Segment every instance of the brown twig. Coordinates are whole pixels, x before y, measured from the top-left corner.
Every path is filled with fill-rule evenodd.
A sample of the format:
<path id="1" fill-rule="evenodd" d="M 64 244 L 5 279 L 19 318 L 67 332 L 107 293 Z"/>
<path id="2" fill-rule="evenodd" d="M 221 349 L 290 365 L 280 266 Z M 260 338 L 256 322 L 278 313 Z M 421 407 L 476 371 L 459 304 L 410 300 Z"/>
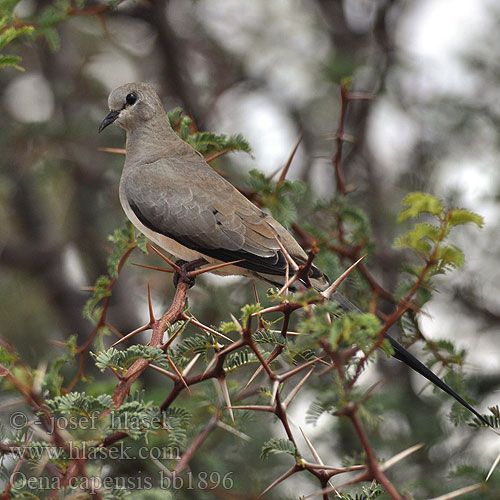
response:
<path id="1" fill-rule="evenodd" d="M 152 327 L 152 334 L 151 339 L 148 345 L 155 347 L 161 347 L 163 340 L 163 335 L 169 326 L 180 320 L 185 304 L 189 288 L 189 284 L 181 280 L 178 284 L 172 305 L 169 309 L 159 320 L 155 321 Z M 130 366 L 114 391 L 112 399 L 116 407 L 120 406 L 125 398 L 128 394 L 132 385 L 148 366 L 149 361 L 143 359 L 139 359 Z"/>
<path id="2" fill-rule="evenodd" d="M 69 393 L 74 387 L 78 381 L 82 378 L 85 366 L 85 362 L 88 350 L 101 328 L 103 328 L 107 323 L 106 318 L 111 299 L 112 292 L 117 281 L 117 278 L 113 278 L 106 288 L 108 295 L 103 300 L 101 313 L 97 322 L 88 339 L 77 351 L 80 357 L 79 367 L 77 373 L 69 385 L 61 390 L 63 394 Z M 134 249 L 135 245 L 129 247 L 121 257 L 117 267 L 117 274 L 119 274 L 129 256 Z"/>
<path id="3" fill-rule="evenodd" d="M 187 450 L 182 456 L 180 460 L 176 466 L 174 471 L 178 474 L 188 465 L 191 459 L 195 453 L 201 446 L 213 430 L 217 428 L 217 424 L 218 418 L 216 414 L 212 415 L 212 416 L 203 430 L 191 443 Z"/>
<path id="4" fill-rule="evenodd" d="M 332 160 L 333 166 L 334 166 L 337 183 L 337 187 L 340 193 L 344 196 L 347 192 L 343 174 L 341 168 L 342 153 L 344 140 L 344 125 L 347 106 L 349 99 L 349 84 L 343 83 L 340 88 L 341 94 L 341 106 L 337 129 L 335 136 L 336 146 L 336 150 Z"/>
<path id="5" fill-rule="evenodd" d="M 377 340 L 360 361 L 357 367 L 356 372 L 350 383 L 350 387 L 352 387 L 360 376 L 366 362 L 376 349 L 378 349 L 384 340 L 387 332 L 405 312 L 412 308 L 411 300 L 415 294 L 422 285 L 423 284 L 428 271 L 435 262 L 438 250 L 438 246 L 437 244 L 431 255 L 422 269 L 415 282 L 407 294 L 392 314 L 388 316 L 379 332 L 379 335 Z"/>
<path id="6" fill-rule="evenodd" d="M 293 149 L 288 159 L 276 184 L 278 186 L 283 183 L 285 179 L 290 167 L 294 157 L 302 140 L 303 136 L 303 133 L 301 132 L 299 137 L 294 148 Z"/>
<path id="7" fill-rule="evenodd" d="M 384 488 L 393 500 L 403 500 L 392 484 L 381 470 L 378 464 L 372 448 L 368 440 L 368 438 L 355 408 L 353 407 L 347 411 L 346 415 L 350 420 L 354 428 L 363 447 L 367 459 L 368 471 Z"/>

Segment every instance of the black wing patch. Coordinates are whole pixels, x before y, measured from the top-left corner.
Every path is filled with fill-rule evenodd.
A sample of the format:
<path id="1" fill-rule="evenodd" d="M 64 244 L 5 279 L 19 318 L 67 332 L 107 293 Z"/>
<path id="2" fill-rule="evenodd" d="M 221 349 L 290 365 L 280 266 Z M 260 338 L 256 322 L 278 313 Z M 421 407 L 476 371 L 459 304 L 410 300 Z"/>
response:
<path id="1" fill-rule="evenodd" d="M 286 259 L 281 250 L 277 250 L 275 255 L 268 257 L 259 256 L 243 250 L 230 250 L 222 248 L 205 248 L 187 236 L 170 233 L 164 229 L 157 228 L 148 218 L 144 216 L 138 206 L 129 199 L 129 203 L 132 210 L 143 225 L 155 232 L 163 235 L 190 249 L 224 262 L 229 262 L 237 260 L 244 259 L 243 261 L 234 265 L 256 272 L 279 276 L 284 276 L 286 272 Z"/>

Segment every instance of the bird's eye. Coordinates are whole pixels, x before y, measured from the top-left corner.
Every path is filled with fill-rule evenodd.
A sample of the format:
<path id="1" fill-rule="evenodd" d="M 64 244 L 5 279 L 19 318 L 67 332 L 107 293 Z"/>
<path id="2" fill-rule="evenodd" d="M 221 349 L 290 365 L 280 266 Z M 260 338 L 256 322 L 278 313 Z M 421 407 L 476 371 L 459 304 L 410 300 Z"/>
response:
<path id="1" fill-rule="evenodd" d="M 132 93 L 127 94 L 126 99 L 126 103 L 129 105 L 134 105 L 137 100 L 137 96 L 134 92 L 130 92 Z"/>

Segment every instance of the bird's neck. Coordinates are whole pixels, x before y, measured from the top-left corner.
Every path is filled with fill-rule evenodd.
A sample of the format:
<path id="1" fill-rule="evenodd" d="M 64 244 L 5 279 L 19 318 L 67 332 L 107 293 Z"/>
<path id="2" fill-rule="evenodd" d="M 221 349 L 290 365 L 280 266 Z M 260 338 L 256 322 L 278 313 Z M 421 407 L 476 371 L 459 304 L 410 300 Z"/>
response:
<path id="1" fill-rule="evenodd" d="M 171 143 L 175 143 L 180 140 L 170 126 L 166 115 L 149 121 L 131 131 L 127 131 L 126 150 L 126 160 L 125 167 L 132 165 L 139 165 L 153 162 L 166 156 Z"/>

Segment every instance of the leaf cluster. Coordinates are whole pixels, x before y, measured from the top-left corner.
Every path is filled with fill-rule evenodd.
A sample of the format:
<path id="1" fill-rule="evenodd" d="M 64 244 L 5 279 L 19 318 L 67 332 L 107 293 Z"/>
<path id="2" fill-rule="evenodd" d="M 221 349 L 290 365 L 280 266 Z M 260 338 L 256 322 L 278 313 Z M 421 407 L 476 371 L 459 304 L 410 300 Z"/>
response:
<path id="1" fill-rule="evenodd" d="M 293 457 L 298 460 L 301 457 L 296 447 L 293 442 L 288 439 L 278 438 L 272 438 L 263 445 L 261 452 L 261 458 L 264 459 L 268 458 L 272 455 L 281 454 L 287 454 Z"/>
<path id="2" fill-rule="evenodd" d="M 95 397 L 79 392 L 71 392 L 71 393 L 46 400 L 47 407 L 53 412 L 65 416 L 69 416 L 76 415 L 85 417 L 95 412 L 101 413 L 103 411 L 109 409 L 113 406 L 112 403 L 111 396 L 104 394 Z"/>
<path id="3" fill-rule="evenodd" d="M 98 306 L 102 300 L 111 295 L 112 284 L 116 279 L 123 264 L 123 258 L 132 250 L 137 247 L 144 253 L 147 253 L 145 236 L 136 234 L 135 229 L 131 222 L 127 220 L 122 227 L 115 230 L 108 238 L 113 245 L 110 255 L 108 256 L 107 263 L 108 274 L 102 275 L 97 278 L 93 288 L 92 296 L 88 299 L 83 310 L 83 316 L 96 324 L 103 310 Z"/>
<path id="4" fill-rule="evenodd" d="M 311 315 L 304 316 L 301 321 L 299 327 L 300 331 L 307 332 L 307 339 L 324 339 L 328 341 L 332 350 L 356 345 L 365 353 L 369 351 L 378 339 L 381 326 L 380 321 L 377 317 L 372 314 L 357 312 L 351 312 L 343 313 L 339 305 L 333 301 L 328 301 L 315 307 Z"/>
<path id="5" fill-rule="evenodd" d="M 464 255 L 460 249 L 452 245 L 446 245 L 445 241 L 454 227 L 469 223 L 482 227 L 483 219 L 479 215 L 464 209 L 448 209 L 443 206 L 439 199 L 427 193 L 415 192 L 407 196 L 403 202 L 406 207 L 398 216 L 398 222 L 403 222 L 411 218 L 414 219 L 425 215 L 429 217 L 431 222 L 418 223 L 405 234 L 398 237 L 393 245 L 397 248 L 408 248 L 414 251 L 424 262 L 423 266 L 406 267 L 408 271 L 415 275 L 418 275 L 425 270 L 425 281 L 438 274 L 442 274 L 451 269 L 461 267 L 464 263 Z"/>
<path id="6" fill-rule="evenodd" d="M 282 307 L 281 312 L 291 305 L 305 314 L 294 312 L 288 331 L 284 325 L 282 334 L 270 328 L 283 320 L 282 314 L 271 322 L 262 313 L 263 307 L 260 303 L 243 305 L 239 318 L 220 324 L 219 331 L 242 340 L 238 344 L 210 333 L 184 333 L 189 321 L 177 321 L 165 331 L 168 339 L 175 339 L 168 349 L 136 344 L 124 349 L 101 349 L 96 339 L 92 355 L 99 370 L 104 373 L 108 368 L 122 384 L 130 367 L 140 359 L 163 369 L 175 383 L 165 392 L 164 383 L 158 391 L 168 409 L 162 411 L 150 394 L 134 393 L 115 408 L 114 398 L 103 391 L 94 396 L 83 390 L 63 393 L 61 369 L 72 362 L 79 351 L 74 338 L 67 343 L 64 355 L 50 362 L 42 388 L 53 398 L 45 400 L 48 411 L 55 416 L 74 417 L 80 422 L 94 414 L 98 414 L 100 424 L 97 430 L 100 438 L 122 433 L 134 441 L 161 439 L 162 445 L 184 447 L 187 436 L 206 439 L 211 428 L 203 419 L 208 415 L 216 424 L 216 432 L 229 431 L 242 440 L 253 429 L 246 427 L 245 415 L 256 415 L 256 409 L 263 409 L 284 423 L 288 404 L 302 385 L 293 382 L 298 379 L 307 384 L 313 401 L 307 412 L 307 421 L 315 424 L 322 415 L 347 416 L 354 410 L 364 423 L 375 423 L 381 414 L 372 406 L 371 389 L 363 390 L 356 386 L 357 376 L 373 358 L 372 352 L 381 340 L 381 323 L 375 315 L 355 312 L 344 313 L 334 301 L 322 303 L 319 293 L 313 290 L 285 294 L 271 289 L 266 298 Z M 424 216 L 431 220 L 416 225 L 396 241 L 396 247 L 411 248 L 423 261 L 422 266 L 407 267 L 413 277 L 405 291 L 411 290 L 417 278 L 420 293 L 430 295 L 429 279 L 463 264 L 463 256 L 460 250 L 444 242 L 455 226 L 471 222 L 481 226 L 481 217 L 462 209 L 448 211 L 436 197 L 415 192 L 404 200 L 406 207 L 399 217 L 400 222 Z M 320 259 L 330 260 L 333 267 L 339 266 L 340 258 L 370 250 L 373 244 L 370 225 L 364 212 L 343 199 L 318 203 L 315 214 L 323 222 L 307 228 L 320 246 Z M 146 253 L 146 239 L 137 236 L 132 225 L 128 223 L 108 237 L 112 246 L 107 273 L 97 279 L 92 296 L 87 303 L 84 313 L 102 333 L 109 327 L 103 318 L 126 255 L 137 246 Z M 249 182 L 252 198 L 288 228 L 298 217 L 298 207 L 306 192 L 304 184 L 280 179 L 277 183 L 259 171 L 251 171 Z M 226 136 L 197 130 L 192 119 L 177 108 L 167 115 L 175 131 L 209 161 L 229 151 L 251 152 L 249 145 L 241 135 Z M 72 8 L 84 6 L 85 2 L 61 0 L 43 10 L 37 22 L 37 31 L 57 49 L 55 24 L 67 19 Z M 439 341 L 428 344 L 426 349 L 431 358 L 429 365 L 461 366 L 466 352 L 456 349 L 450 342 Z M 294 440 L 267 436 L 261 451 L 262 459 L 277 455 L 289 455 L 304 469 L 306 465 Z M 248 405 L 239 407 L 231 426 L 226 423 L 227 408 L 233 408 L 231 400 L 254 396 L 266 402 L 267 406 Z M 345 500 L 366 500 L 378 497 L 382 490 L 376 483 L 353 494 L 343 493 Z M 243 382 L 248 380 L 246 367 L 257 364 L 266 378 L 261 387 L 248 388 Z M 417 322 L 410 312 L 402 318 L 409 338 L 419 334 Z M 15 366 L 18 358 L 5 348 L 0 348 L 0 362 Z M 170 404 L 183 390 L 193 392 L 177 408 Z M 456 372 L 449 371 L 446 377 L 451 386 L 460 387 Z M 205 374 L 216 365 L 219 372 L 210 371 L 214 384 L 205 384 Z M 120 491 L 103 491 L 103 498 L 120 498 Z M 363 286 L 361 275 L 352 274 L 351 284 Z M 491 418 L 492 425 L 498 427 L 498 407 Z M 47 444 L 36 441 L 33 446 L 40 451 Z M 184 375 L 188 364 L 197 375 Z M 62 471 L 67 463 L 67 456 L 58 464 Z M 271 351 L 279 354 L 271 361 L 268 356 Z M 292 330 L 298 330 L 299 338 L 292 337 Z M 90 381 L 82 375 L 78 380 L 83 383 Z M 381 346 L 391 352 L 385 340 Z M 267 426 L 261 425 L 260 432 L 268 431 Z M 12 495 L 20 495 L 15 486 Z M 289 437 L 296 431 L 286 430 Z M 89 439 L 89 433 L 79 443 Z"/>
<path id="7" fill-rule="evenodd" d="M 168 353 L 174 364 L 182 368 L 188 364 L 189 360 L 188 356 L 190 353 L 197 354 L 201 354 L 205 360 L 208 360 L 211 352 L 219 349 L 218 343 L 216 337 L 210 333 L 197 333 L 197 334 L 186 336 L 173 348 L 168 350 Z"/>
<path id="8" fill-rule="evenodd" d="M 169 121 L 173 129 L 177 132 L 179 136 L 201 154 L 208 159 L 217 157 L 228 152 L 242 151 L 251 154 L 251 149 L 249 144 L 240 133 L 229 136 L 222 134 L 216 134 L 212 132 L 200 132 L 196 130 L 192 117 L 186 116 L 181 108 L 175 108 L 168 113 Z"/>
<path id="9" fill-rule="evenodd" d="M 339 498 L 343 500 L 371 500 L 377 498 L 384 492 L 381 486 L 377 483 L 373 483 L 369 486 L 361 486 L 361 492 L 357 493 L 353 495 L 349 494 L 343 494 L 341 493 Z"/>
<path id="10" fill-rule="evenodd" d="M 156 364 L 161 367 L 168 367 L 168 362 L 166 359 L 164 351 L 156 347 L 148 346 L 139 344 L 135 344 L 124 350 L 120 350 L 113 348 L 97 353 L 99 354 L 91 353 L 95 360 L 96 366 L 103 372 L 108 368 L 117 373 L 124 375 L 126 371 L 133 363 L 139 359 L 143 359 Z"/>
<path id="11" fill-rule="evenodd" d="M 88 2 L 85 0 L 55 0 L 50 4 L 46 5 L 36 16 L 24 19 L 18 19 L 15 14 L 15 9 L 21 0 L 0 0 L 0 51 L 6 46 L 18 38 L 24 36 L 33 39 L 38 36 L 45 40 L 52 51 L 57 51 L 60 47 L 60 38 L 55 26 L 69 20 L 74 13 L 83 8 L 89 3 L 89 15 L 92 15 L 93 2 Z M 20 65 L 21 57 L 13 55 L 7 55 L 0 53 L 0 69 L 7 67 L 11 67 L 24 72 L 24 68 Z M 117 0 L 107 0 L 106 7 L 110 9 L 117 5 Z M 100 9 L 96 9 L 95 13 L 98 13 Z"/>
<path id="12" fill-rule="evenodd" d="M 293 181 L 274 182 L 271 178 L 267 177 L 260 170 L 252 169 L 249 174 L 248 183 L 252 191 L 257 198 L 259 205 L 268 209 L 276 220 L 277 220 L 285 227 L 290 227 L 292 223 L 296 221 L 298 217 L 297 204 L 304 196 L 307 190 L 305 184 L 300 181 Z"/>
<path id="13" fill-rule="evenodd" d="M 19 64 L 21 61 L 21 57 L 14 55 L 8 55 L 1 52 L 7 45 L 19 37 L 24 36 L 32 36 L 34 31 L 34 26 L 18 26 L 12 25 L 14 18 L 14 9 L 20 0 L 0 0 L 0 69 L 8 67 L 23 71 L 23 69 Z"/>

